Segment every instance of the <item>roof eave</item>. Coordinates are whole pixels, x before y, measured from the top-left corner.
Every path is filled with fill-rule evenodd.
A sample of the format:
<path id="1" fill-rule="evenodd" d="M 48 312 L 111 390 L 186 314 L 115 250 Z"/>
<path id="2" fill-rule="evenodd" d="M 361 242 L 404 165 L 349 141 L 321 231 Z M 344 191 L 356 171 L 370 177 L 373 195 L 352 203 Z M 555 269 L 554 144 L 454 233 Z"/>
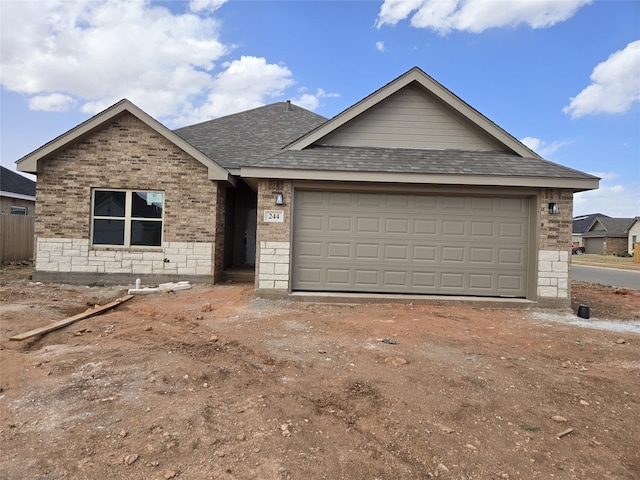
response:
<path id="1" fill-rule="evenodd" d="M 77 126 L 31 153 L 23 157 L 16 162 L 18 171 L 35 174 L 41 172 L 42 165 L 41 161 L 50 157 L 81 140 L 106 123 L 127 112 L 133 115 L 149 127 L 208 168 L 208 178 L 212 180 L 232 182 L 229 172 L 135 105 L 126 98 L 117 103 Z"/>
<path id="2" fill-rule="evenodd" d="M 408 173 L 369 172 L 312 170 L 272 168 L 250 166 L 241 168 L 241 177 L 246 178 L 262 178 L 300 180 L 335 181 L 369 182 L 376 183 L 432 184 L 482 186 L 486 185 L 501 186 L 568 189 L 577 192 L 597 189 L 600 180 L 596 178 L 561 178 L 510 176 L 468 175 Z"/>

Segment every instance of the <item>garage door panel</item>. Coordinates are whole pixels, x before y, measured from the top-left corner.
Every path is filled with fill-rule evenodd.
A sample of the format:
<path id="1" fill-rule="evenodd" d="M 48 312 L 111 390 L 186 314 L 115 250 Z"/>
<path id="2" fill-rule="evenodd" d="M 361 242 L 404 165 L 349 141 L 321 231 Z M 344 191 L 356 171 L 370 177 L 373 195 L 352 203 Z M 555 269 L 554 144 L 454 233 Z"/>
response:
<path id="1" fill-rule="evenodd" d="M 494 249 L 490 248 L 470 247 L 470 258 L 471 262 L 475 264 L 479 263 L 492 264 L 494 260 Z"/>
<path id="2" fill-rule="evenodd" d="M 448 289 L 460 289 L 464 288 L 464 281 L 465 275 L 461 273 L 443 272 L 440 276 L 440 282 L 443 288 Z"/>
<path id="3" fill-rule="evenodd" d="M 303 242 L 300 242 L 298 246 L 298 254 L 302 257 L 308 257 L 312 259 L 322 255 L 322 251 L 323 243 L 321 242 L 312 242 L 307 241 Z"/>
<path id="4" fill-rule="evenodd" d="M 327 257 L 329 260 L 334 259 L 342 260 L 351 258 L 351 243 L 341 243 L 327 242 Z"/>
<path id="5" fill-rule="evenodd" d="M 323 217 L 319 215 L 304 215 L 300 217 L 298 228 L 302 231 L 305 232 L 323 232 Z"/>
<path id="6" fill-rule="evenodd" d="M 386 219 L 385 224 L 385 232 L 388 234 L 405 234 L 409 233 L 409 226 L 410 224 L 409 219 L 405 219 L 403 218 L 399 219 Z"/>
<path id="7" fill-rule="evenodd" d="M 357 223 L 356 233 L 380 233 L 380 223 L 381 223 L 379 218 L 375 218 L 357 217 Z"/>
<path id="8" fill-rule="evenodd" d="M 394 261 L 402 260 L 406 261 L 409 260 L 408 253 L 409 247 L 406 245 L 385 245 L 385 252 L 384 259 Z"/>
<path id="9" fill-rule="evenodd" d="M 493 281 L 494 277 L 490 274 L 469 274 L 469 282 L 470 288 L 484 290 L 490 292 L 494 287 Z"/>
<path id="10" fill-rule="evenodd" d="M 351 273 L 349 269 L 343 269 L 327 268 L 327 282 L 329 285 L 340 286 L 344 287 L 350 285 L 350 273 Z"/>
<path id="11" fill-rule="evenodd" d="M 293 227 L 292 285 L 294 290 L 339 291 L 506 296 L 526 296 L 526 280 L 528 249 L 528 200 L 485 197 L 451 197 L 443 196 L 317 192 L 312 196 L 296 191 Z"/>
<path id="12" fill-rule="evenodd" d="M 413 246 L 413 260 L 417 262 L 424 261 L 428 262 L 432 262 L 436 260 L 436 254 L 437 250 L 435 246 Z"/>
<path id="13" fill-rule="evenodd" d="M 465 228 L 466 222 L 462 220 L 456 220 L 458 221 L 450 220 L 444 220 L 442 223 L 442 234 L 448 236 L 461 236 L 465 235 Z"/>
<path id="14" fill-rule="evenodd" d="M 336 232 L 343 233 L 351 231 L 352 227 L 352 218 L 348 217 L 336 216 L 328 216 L 328 233 Z"/>
<path id="15" fill-rule="evenodd" d="M 380 272 L 377 270 L 368 270 L 356 268 L 355 271 L 355 286 L 363 286 L 367 288 L 378 285 L 378 276 Z"/>
<path id="16" fill-rule="evenodd" d="M 494 236 L 494 224 L 491 222 L 485 222 L 471 221 L 470 230 L 470 235 L 473 237 L 477 236 L 478 237 L 490 237 Z"/>
<path id="17" fill-rule="evenodd" d="M 464 262 L 465 258 L 465 249 L 462 247 L 442 247 L 442 255 L 441 257 L 443 262 Z"/>

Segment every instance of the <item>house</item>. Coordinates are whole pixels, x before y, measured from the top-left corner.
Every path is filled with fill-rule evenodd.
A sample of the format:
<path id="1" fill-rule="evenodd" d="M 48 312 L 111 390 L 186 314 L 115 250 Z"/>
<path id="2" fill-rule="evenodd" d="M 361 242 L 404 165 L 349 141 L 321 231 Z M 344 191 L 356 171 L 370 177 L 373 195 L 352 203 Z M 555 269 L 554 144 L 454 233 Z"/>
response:
<path id="1" fill-rule="evenodd" d="M 625 230 L 627 234 L 628 238 L 628 254 L 634 254 L 635 244 L 640 242 L 640 217 L 636 216 L 637 217 L 633 218 Z"/>
<path id="2" fill-rule="evenodd" d="M 608 255 L 623 254 L 628 251 L 628 242 L 629 234 L 627 230 L 633 219 L 631 218 L 612 218 L 604 216 L 597 216 L 582 236 L 586 254 L 603 254 Z"/>
<path id="3" fill-rule="evenodd" d="M 583 236 L 586 231 L 590 228 L 595 220 L 599 217 L 609 218 L 608 216 L 598 213 L 593 214 L 578 216 L 573 218 L 572 225 L 572 243 L 578 246 L 584 246 L 584 241 Z"/>
<path id="4" fill-rule="evenodd" d="M 32 180 L 10 170 L 4 167 L 0 167 L 0 213 L 4 214 L 23 215 L 34 215 L 35 211 L 35 201 L 36 183 Z"/>
<path id="5" fill-rule="evenodd" d="M 520 299 L 546 305 L 570 305 L 569 272 L 573 193 L 598 188 L 599 178 L 546 161 L 419 69 L 415 67 L 328 121 L 286 101 L 172 131 L 125 99 L 17 161 L 19 170 L 38 174 L 35 279 L 44 281 L 122 283 L 182 280 L 219 282 L 227 268 L 254 266 L 256 294 L 270 296 L 310 297 L 349 294 L 417 294 Z"/>

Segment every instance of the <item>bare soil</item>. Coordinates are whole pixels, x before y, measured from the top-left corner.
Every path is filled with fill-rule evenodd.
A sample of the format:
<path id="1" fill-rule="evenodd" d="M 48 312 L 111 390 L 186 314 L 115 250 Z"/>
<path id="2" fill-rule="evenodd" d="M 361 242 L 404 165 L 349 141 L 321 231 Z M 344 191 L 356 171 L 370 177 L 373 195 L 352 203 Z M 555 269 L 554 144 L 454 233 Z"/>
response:
<path id="1" fill-rule="evenodd" d="M 106 303 L 125 294 L 125 288 L 35 284 L 28 281 L 29 267 L 9 267 L 2 270 L 0 344 L 0 479 L 381 479 L 640 479 L 640 334 L 583 328 L 541 318 L 539 310 L 501 309 L 433 302 L 410 305 L 364 305 L 296 303 L 255 298 L 251 285 L 194 286 L 191 290 L 137 297 L 109 312 L 24 341 L 9 341 L 9 337 Z M 573 305 L 590 304 L 592 318 L 623 324 L 640 320 L 640 292 L 573 282 Z M 567 311 L 544 311 L 545 318 L 568 316 Z"/>

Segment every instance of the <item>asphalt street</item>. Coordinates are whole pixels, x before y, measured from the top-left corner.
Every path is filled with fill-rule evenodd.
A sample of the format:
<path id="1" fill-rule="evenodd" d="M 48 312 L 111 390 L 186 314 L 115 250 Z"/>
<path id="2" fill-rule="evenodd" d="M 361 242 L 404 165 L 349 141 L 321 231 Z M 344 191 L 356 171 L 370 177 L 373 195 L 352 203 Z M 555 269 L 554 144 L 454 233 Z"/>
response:
<path id="1" fill-rule="evenodd" d="M 572 279 L 574 280 L 603 285 L 633 289 L 634 290 L 640 290 L 640 271 L 633 271 L 607 268 L 580 266 L 572 265 L 571 269 L 572 273 Z"/>

